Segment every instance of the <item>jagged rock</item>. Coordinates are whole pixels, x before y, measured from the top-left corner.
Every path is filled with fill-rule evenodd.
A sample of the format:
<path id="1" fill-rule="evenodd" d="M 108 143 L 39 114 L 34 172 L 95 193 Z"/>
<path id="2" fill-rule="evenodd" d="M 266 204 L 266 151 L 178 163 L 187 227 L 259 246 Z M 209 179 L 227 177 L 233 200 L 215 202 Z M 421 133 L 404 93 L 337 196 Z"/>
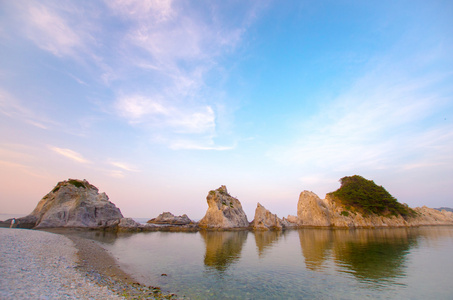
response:
<path id="1" fill-rule="evenodd" d="M 172 213 L 168 212 L 164 212 L 161 214 L 156 218 L 150 219 L 152 220 L 147 221 L 147 223 L 154 224 L 159 224 L 178 225 L 185 225 L 193 223 L 191 219 L 185 214 L 181 216 L 174 216 Z"/>
<path id="2" fill-rule="evenodd" d="M 255 212 L 255 217 L 253 223 L 252 221 L 252 226 L 254 230 L 268 230 L 270 229 L 281 230 L 283 229 L 282 220 L 278 218 L 276 214 L 273 214 L 263 206 L 259 203 L 258 202 Z"/>
<path id="3" fill-rule="evenodd" d="M 226 186 L 222 186 L 216 190 L 211 190 L 207 196 L 208 209 L 204 217 L 200 220 L 199 225 L 202 228 L 214 228 L 218 229 L 241 228 L 249 227 L 249 223 L 246 215 L 239 200 L 228 194 Z"/>
<path id="4" fill-rule="evenodd" d="M 330 226 L 330 222 L 328 209 L 320 198 L 314 193 L 310 191 L 304 190 L 300 195 L 297 208 L 298 225 L 321 226 Z"/>
<path id="5" fill-rule="evenodd" d="M 58 183 L 53 190 L 43 197 L 31 214 L 26 217 L 18 219 L 19 226 L 24 223 L 31 224 L 31 221 L 36 220 L 34 228 L 76 227 L 99 228 L 115 227 L 123 217 L 120 210 L 111 202 L 109 201 L 108 196 L 104 193 L 99 194 L 98 189 L 85 180 L 70 179 Z"/>
<path id="6" fill-rule="evenodd" d="M 295 216 L 288 216 L 288 218 L 283 217 L 281 221 L 282 226 L 287 229 L 294 228 L 296 228 L 298 226 L 297 221 L 297 217 Z"/>

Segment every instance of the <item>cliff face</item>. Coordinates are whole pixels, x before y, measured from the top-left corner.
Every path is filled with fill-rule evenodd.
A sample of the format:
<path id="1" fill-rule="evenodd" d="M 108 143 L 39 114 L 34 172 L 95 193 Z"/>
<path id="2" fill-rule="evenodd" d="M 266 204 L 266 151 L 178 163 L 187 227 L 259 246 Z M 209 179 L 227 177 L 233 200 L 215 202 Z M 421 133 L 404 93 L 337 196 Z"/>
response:
<path id="1" fill-rule="evenodd" d="M 248 227 L 249 223 L 246 215 L 239 200 L 229 195 L 225 186 L 222 186 L 216 190 L 212 190 L 209 192 L 207 197 L 208 209 L 204 217 L 200 221 L 198 225 L 202 228 L 215 228 L 220 229 L 239 228 Z"/>
<path id="2" fill-rule="evenodd" d="M 418 213 L 414 216 L 404 218 L 400 215 L 396 216 L 382 216 L 374 214 L 363 215 L 362 213 L 347 208 L 331 195 L 327 195 L 325 199 L 320 199 L 314 192 L 305 191 L 300 194 L 297 209 L 297 220 L 299 226 L 321 226 L 344 227 L 397 227 L 408 226 L 431 225 L 453 225 L 453 213 L 445 211 L 440 212 L 434 209 L 424 207 L 413 209 Z"/>
<path id="3" fill-rule="evenodd" d="M 298 225 L 323 226 L 330 226 L 330 218 L 328 209 L 325 203 L 314 193 L 310 191 L 304 190 L 300 195 L 297 208 Z"/>
<path id="4" fill-rule="evenodd" d="M 104 193 L 99 194 L 98 189 L 85 180 L 81 180 L 69 179 L 69 180 L 58 183 L 53 190 L 43 197 L 30 215 L 24 218 L 36 220 L 35 224 L 35 228 L 63 227 L 80 227 L 99 228 L 113 226 L 119 223 L 120 219 L 123 217 L 120 211 L 113 203 L 109 201 L 108 196 Z"/>

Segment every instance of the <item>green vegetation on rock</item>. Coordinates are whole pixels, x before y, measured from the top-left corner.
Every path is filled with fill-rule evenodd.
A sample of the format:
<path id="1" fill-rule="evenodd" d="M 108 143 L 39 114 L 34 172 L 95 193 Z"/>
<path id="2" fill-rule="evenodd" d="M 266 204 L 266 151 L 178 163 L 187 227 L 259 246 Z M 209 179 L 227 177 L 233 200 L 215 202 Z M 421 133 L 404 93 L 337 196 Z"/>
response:
<path id="1" fill-rule="evenodd" d="M 347 211 L 342 211 L 340 214 L 340 215 L 348 217 L 349 216 L 349 212 Z"/>
<path id="2" fill-rule="evenodd" d="M 393 215 L 397 216 L 400 215 L 404 217 L 415 215 L 417 213 L 407 206 L 398 202 L 392 195 L 381 186 L 376 185 L 373 180 L 368 180 L 358 175 L 347 176 L 340 179 L 341 187 L 330 194 L 340 201 L 344 206 L 352 208 L 365 214 L 373 214 L 387 216 Z"/>
<path id="3" fill-rule="evenodd" d="M 68 183 L 73 185 L 78 188 L 82 187 L 85 188 L 86 188 L 86 187 L 83 182 L 81 182 L 77 180 L 69 180 Z"/>

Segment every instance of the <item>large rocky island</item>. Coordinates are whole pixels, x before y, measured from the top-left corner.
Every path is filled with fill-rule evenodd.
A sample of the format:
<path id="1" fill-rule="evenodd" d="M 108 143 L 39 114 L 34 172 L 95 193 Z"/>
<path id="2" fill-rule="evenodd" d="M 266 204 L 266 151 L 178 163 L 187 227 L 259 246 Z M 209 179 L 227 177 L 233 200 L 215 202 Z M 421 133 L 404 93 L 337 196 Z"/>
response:
<path id="1" fill-rule="evenodd" d="M 357 175 L 353 176 L 345 177 L 340 180 L 341 186 L 337 191 L 327 194 L 325 199 L 320 199 L 315 193 L 308 191 L 303 191 L 300 195 L 297 207 L 297 222 L 299 227 L 309 226 L 332 227 L 396 227 L 430 225 L 453 225 L 453 213 L 445 210 L 441 211 L 424 206 L 411 209 L 405 204 L 401 204 L 382 187 L 377 185 L 372 181 Z"/>
<path id="2" fill-rule="evenodd" d="M 120 210 L 111 202 L 105 193 L 100 193 L 96 187 L 85 180 L 71 179 L 60 182 L 46 195 L 41 199 L 32 213 L 25 217 L 16 220 L 15 227 L 40 229 L 45 228 L 80 228 L 119 231 L 158 231 L 237 230 L 281 230 L 305 227 L 338 227 L 342 228 L 369 227 L 396 227 L 430 225 L 453 225 L 453 212 L 424 207 L 411 209 L 406 205 L 400 203 L 381 186 L 360 176 L 356 175 L 340 179 L 341 187 L 337 190 L 326 195 L 325 199 L 320 199 L 314 192 L 302 191 L 297 204 L 297 216 L 290 216 L 281 219 L 258 202 L 253 221 L 249 222 L 240 201 L 229 194 L 225 186 L 209 191 L 206 199 L 208 206 L 205 216 L 198 222 L 192 221 L 187 215 L 175 216 L 169 212 L 165 212 L 155 218 L 149 220 L 147 224 L 139 224 L 131 218 L 124 218 Z M 0 222 L 1 227 L 9 227 L 12 219 Z"/>
<path id="3" fill-rule="evenodd" d="M 16 227 L 23 228 L 31 228 L 42 229 L 40 228 L 81 227 L 99 229 L 103 229 L 117 226 L 123 217 L 121 211 L 111 202 L 105 193 L 100 193 L 96 187 L 85 180 L 70 179 L 58 183 L 50 192 L 41 199 L 34 210 L 27 216 L 16 220 Z"/>

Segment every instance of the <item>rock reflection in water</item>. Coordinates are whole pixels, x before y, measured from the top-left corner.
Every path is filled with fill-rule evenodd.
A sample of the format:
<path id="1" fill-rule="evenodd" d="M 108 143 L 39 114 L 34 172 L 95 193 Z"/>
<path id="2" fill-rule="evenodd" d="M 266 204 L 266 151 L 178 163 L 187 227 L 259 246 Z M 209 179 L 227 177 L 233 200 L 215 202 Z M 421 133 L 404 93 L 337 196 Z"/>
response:
<path id="1" fill-rule="evenodd" d="M 228 267 L 239 259 L 243 245 L 247 238 L 248 232 L 246 231 L 200 231 L 200 234 L 204 239 L 206 247 L 206 251 L 204 261 L 205 266 L 216 269 L 220 271 L 225 271 Z"/>
<path id="2" fill-rule="evenodd" d="M 303 257 L 305 258 L 305 263 L 307 268 L 314 271 L 319 271 L 323 269 L 323 264 L 328 260 L 332 246 L 333 240 L 332 235 L 332 231 L 327 229 L 299 229 L 299 237 L 302 250 Z"/>
<path id="3" fill-rule="evenodd" d="M 264 256 L 265 250 L 267 248 L 268 248 L 272 247 L 272 245 L 277 243 L 279 239 L 282 235 L 282 231 L 276 230 L 273 230 L 269 231 L 255 231 L 254 233 L 256 245 L 258 251 L 258 255 L 260 258 Z"/>
<path id="4" fill-rule="evenodd" d="M 394 228 L 388 229 L 322 230 L 299 230 L 300 241 L 307 268 L 314 270 L 320 270 L 323 264 L 328 260 L 332 260 L 339 269 L 340 272 L 348 273 L 354 276 L 362 282 L 370 283 L 380 285 L 382 281 L 391 281 L 405 275 L 407 254 L 412 246 L 416 245 L 417 235 L 414 229 L 406 228 Z"/>

